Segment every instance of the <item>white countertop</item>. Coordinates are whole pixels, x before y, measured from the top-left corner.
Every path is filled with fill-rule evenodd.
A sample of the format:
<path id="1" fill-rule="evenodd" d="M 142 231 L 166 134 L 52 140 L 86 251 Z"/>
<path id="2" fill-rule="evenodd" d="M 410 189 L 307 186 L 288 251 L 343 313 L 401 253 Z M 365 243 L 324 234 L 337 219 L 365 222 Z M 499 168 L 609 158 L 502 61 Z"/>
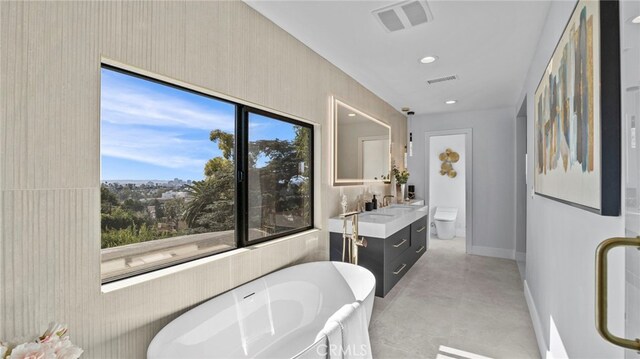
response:
<path id="1" fill-rule="evenodd" d="M 369 237 L 384 238 L 388 237 L 416 221 L 428 215 L 428 206 L 415 205 L 404 205 L 394 204 L 394 205 L 368 212 L 363 212 L 358 215 L 358 231 L 359 236 Z M 343 219 L 338 217 L 334 217 L 329 219 L 328 224 L 329 232 L 343 233 Z M 351 221 L 349 218 L 347 226 L 347 233 L 351 233 Z"/>

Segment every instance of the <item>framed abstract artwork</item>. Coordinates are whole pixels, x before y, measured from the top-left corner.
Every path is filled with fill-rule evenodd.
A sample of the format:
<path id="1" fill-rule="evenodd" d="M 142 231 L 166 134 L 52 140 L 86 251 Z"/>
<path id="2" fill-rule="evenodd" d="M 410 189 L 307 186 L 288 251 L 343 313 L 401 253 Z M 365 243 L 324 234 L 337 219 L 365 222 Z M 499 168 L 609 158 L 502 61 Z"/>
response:
<path id="1" fill-rule="evenodd" d="M 621 187 L 620 47 L 619 22 L 619 9 L 617 1 L 587 1 L 579 0 L 575 7 L 546 68 L 534 95 L 534 138 L 535 142 L 534 185 L 536 194 L 606 216 L 616 216 L 620 215 Z"/>

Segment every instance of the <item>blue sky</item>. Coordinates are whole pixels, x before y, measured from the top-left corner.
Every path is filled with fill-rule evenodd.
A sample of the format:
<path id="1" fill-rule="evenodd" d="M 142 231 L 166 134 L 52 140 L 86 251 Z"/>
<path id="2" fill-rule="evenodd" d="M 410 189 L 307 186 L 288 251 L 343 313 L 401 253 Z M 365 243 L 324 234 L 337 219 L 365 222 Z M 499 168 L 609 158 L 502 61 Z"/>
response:
<path id="1" fill-rule="evenodd" d="M 102 180 L 167 180 L 175 178 L 198 180 L 202 179 L 204 166 L 208 159 L 223 155 L 216 145 L 208 139 L 211 130 L 218 129 L 233 133 L 235 117 L 235 105 L 108 69 L 102 69 L 101 102 L 101 142 Z M 292 140 L 295 135 L 292 125 L 251 114 L 249 131 L 251 140 L 273 138 Z"/>

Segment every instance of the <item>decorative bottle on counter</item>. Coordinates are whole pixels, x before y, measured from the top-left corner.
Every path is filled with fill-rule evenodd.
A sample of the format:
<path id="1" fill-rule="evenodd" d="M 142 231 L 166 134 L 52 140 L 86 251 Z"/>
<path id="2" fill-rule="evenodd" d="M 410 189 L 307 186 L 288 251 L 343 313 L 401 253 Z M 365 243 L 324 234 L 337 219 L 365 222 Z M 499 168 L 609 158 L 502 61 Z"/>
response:
<path id="1" fill-rule="evenodd" d="M 374 193 L 372 201 L 371 200 L 372 204 L 374 210 L 378 208 L 378 202 L 376 198 L 376 196 Z"/>

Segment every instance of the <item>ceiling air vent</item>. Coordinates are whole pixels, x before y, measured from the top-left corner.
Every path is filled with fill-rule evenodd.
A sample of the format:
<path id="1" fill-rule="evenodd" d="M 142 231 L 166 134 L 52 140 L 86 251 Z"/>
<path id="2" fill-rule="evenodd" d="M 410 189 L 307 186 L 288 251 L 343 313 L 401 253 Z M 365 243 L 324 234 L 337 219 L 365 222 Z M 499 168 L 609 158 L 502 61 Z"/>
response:
<path id="1" fill-rule="evenodd" d="M 430 86 L 431 85 L 438 83 L 449 81 L 456 80 L 458 79 L 457 75 L 450 75 L 452 76 L 447 76 L 433 79 L 427 80 L 427 82 Z"/>
<path id="2" fill-rule="evenodd" d="M 372 11 L 373 14 L 383 26 L 387 32 L 392 32 L 416 26 L 433 20 L 433 16 L 429 7 L 426 1 L 416 0 L 409 0 L 400 2 Z"/>

